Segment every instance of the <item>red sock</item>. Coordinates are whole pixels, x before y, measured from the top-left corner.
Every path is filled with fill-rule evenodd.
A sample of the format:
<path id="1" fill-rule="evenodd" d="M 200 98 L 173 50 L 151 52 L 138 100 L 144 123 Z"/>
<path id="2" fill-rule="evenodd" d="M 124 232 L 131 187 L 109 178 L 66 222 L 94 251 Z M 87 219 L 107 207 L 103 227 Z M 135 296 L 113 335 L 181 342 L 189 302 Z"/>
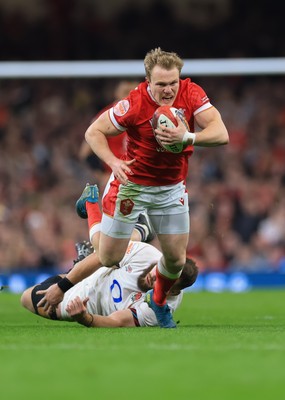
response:
<path id="1" fill-rule="evenodd" d="M 101 222 L 102 214 L 98 203 L 93 203 L 86 201 L 86 207 L 88 218 L 88 226 L 90 230 L 92 226 Z"/>
<path id="2" fill-rule="evenodd" d="M 171 288 L 174 284 L 177 279 L 171 279 L 159 273 L 158 268 L 156 268 L 156 282 L 155 280 L 153 299 L 156 304 L 160 305 L 164 305 L 166 302 L 166 298 Z"/>

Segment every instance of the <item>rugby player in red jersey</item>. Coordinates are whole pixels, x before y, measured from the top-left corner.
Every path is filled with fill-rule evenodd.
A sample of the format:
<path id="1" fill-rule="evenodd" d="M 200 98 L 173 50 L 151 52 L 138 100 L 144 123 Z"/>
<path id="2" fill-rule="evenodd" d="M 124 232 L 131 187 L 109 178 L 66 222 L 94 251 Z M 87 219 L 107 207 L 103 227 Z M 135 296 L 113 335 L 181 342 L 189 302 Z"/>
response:
<path id="1" fill-rule="evenodd" d="M 218 111 L 210 102 L 204 90 L 189 79 L 180 79 L 183 62 L 177 54 L 157 48 L 147 53 L 144 60 L 146 79 L 123 100 L 101 115 L 88 129 L 85 136 L 86 140 L 97 156 L 110 166 L 113 172 L 102 198 L 103 214 L 99 250 L 99 258 L 104 265 L 111 266 L 119 262 L 125 253 L 133 227 L 142 211 L 146 210 L 159 240 L 163 255 L 157 267 L 157 277 L 153 292 L 149 292 L 148 301 L 149 305 L 155 312 L 162 327 L 176 327 L 166 304 L 167 293 L 180 275 L 186 260 L 186 251 L 189 235 L 188 197 L 185 185 L 185 179 L 188 169 L 188 160 L 193 152 L 193 146 L 214 146 L 227 144 L 229 140 L 227 130 Z M 164 151 L 158 144 L 154 136 L 151 122 L 154 112 L 161 105 L 169 105 L 181 110 L 188 121 L 190 132 L 185 131 L 185 125 L 180 121 L 177 127 L 156 131 L 161 142 L 167 144 L 184 141 L 188 145 L 183 152 L 176 154 Z M 119 135 L 125 130 L 128 138 L 126 154 L 123 160 L 116 157 L 109 148 L 107 140 L 108 136 Z M 201 130 L 194 132 L 194 121 Z"/>
<path id="2" fill-rule="evenodd" d="M 163 255 L 158 263 L 154 289 L 147 294 L 147 302 L 155 313 L 160 326 L 164 328 L 176 328 L 166 301 L 167 294 L 180 275 L 186 260 L 186 249 L 188 244 L 190 224 L 189 217 L 188 196 L 185 184 L 185 180 L 188 169 L 188 160 L 193 152 L 194 146 L 217 146 L 227 144 L 229 140 L 228 133 L 219 112 L 210 102 L 204 90 L 189 79 L 180 79 L 183 61 L 176 53 L 163 51 L 159 47 L 147 53 L 144 60 L 146 79 L 124 99 L 102 114 L 90 125 L 85 134 L 86 140 L 96 155 L 111 168 L 112 173 L 102 198 L 103 214 L 99 246 L 99 257 L 102 264 L 110 267 L 118 264 L 125 254 L 133 228 L 140 214 L 146 210 L 157 235 Z M 183 112 L 189 126 L 189 132 L 178 118 L 178 127 L 172 128 L 155 129 L 157 136 L 162 144 L 185 143 L 185 149 L 180 153 L 167 152 L 158 144 L 153 133 L 152 118 L 156 109 L 163 105 L 173 106 Z M 127 133 L 127 147 L 125 156 L 121 159 L 115 156 L 108 145 L 108 137 L 119 135 L 126 130 Z M 77 212 L 84 217 L 84 208 L 92 198 L 92 185 L 84 190 L 77 204 Z M 195 131 L 196 124 L 200 129 Z"/>

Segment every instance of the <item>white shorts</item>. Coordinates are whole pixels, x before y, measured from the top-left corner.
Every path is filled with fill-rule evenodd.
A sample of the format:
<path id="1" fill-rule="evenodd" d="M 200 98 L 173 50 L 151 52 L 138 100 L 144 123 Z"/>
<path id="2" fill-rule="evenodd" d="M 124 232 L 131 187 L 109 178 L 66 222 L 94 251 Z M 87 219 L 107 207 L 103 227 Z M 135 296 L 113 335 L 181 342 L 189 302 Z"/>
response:
<path id="1" fill-rule="evenodd" d="M 101 232 L 109 236 L 116 238 L 129 238 L 141 212 L 146 211 L 157 234 L 180 234 L 189 233 L 190 224 L 189 219 L 188 193 L 183 182 L 174 185 L 160 186 L 143 186 L 130 182 L 126 185 L 120 185 L 112 174 L 107 185 L 102 199 L 103 213 L 101 225 Z"/>

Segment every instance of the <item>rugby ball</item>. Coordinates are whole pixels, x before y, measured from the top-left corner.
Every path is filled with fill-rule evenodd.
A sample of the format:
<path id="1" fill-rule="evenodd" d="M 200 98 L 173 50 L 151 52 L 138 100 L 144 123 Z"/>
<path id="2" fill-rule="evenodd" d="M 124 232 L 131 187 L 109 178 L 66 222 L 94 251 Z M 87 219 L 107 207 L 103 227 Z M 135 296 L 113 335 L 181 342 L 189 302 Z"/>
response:
<path id="1" fill-rule="evenodd" d="M 157 108 L 153 115 L 152 122 L 153 132 L 156 139 L 160 146 L 166 150 L 173 153 L 179 153 L 183 151 L 186 146 L 182 143 L 176 143 L 168 145 L 162 144 L 160 140 L 158 139 L 156 134 L 155 129 L 160 129 L 161 125 L 169 128 L 173 128 L 177 126 L 178 122 L 176 117 L 180 118 L 185 125 L 185 126 L 188 131 L 188 125 L 182 111 L 170 106 L 165 105 Z"/>

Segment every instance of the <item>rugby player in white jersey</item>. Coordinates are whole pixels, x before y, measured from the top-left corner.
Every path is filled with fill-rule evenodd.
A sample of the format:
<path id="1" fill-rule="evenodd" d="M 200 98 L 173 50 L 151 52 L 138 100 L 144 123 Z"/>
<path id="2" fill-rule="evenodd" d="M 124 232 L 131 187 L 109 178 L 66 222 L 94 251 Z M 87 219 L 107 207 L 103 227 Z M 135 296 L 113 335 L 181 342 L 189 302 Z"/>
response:
<path id="1" fill-rule="evenodd" d="M 91 246 L 89 255 L 77 262 L 74 268 L 66 274 L 70 276 L 75 269 L 78 283 L 71 286 L 66 292 L 59 290 L 60 284 L 66 275 L 56 275 L 39 284 L 25 290 L 21 298 L 22 305 L 30 311 L 43 317 L 58 320 L 75 321 L 88 327 L 121 327 L 144 326 L 154 326 L 158 325 L 155 314 L 145 301 L 145 293 L 153 287 L 156 278 L 155 267 L 161 256 L 161 252 L 153 246 L 147 243 L 153 239 L 153 230 L 146 215 L 140 218 L 139 222 L 135 227 L 132 237 L 124 257 L 118 266 L 112 268 L 101 267 L 88 277 L 80 281 L 78 271 L 92 271 L 98 263 L 98 256 Z M 181 276 L 176 282 L 168 296 L 167 303 L 171 312 L 175 311 L 181 302 L 183 294 L 182 289 L 192 285 L 197 278 L 198 270 L 193 260 L 187 259 L 186 266 Z M 100 235 L 100 213 L 97 201 L 91 202 L 86 199 L 86 216 L 88 220 L 90 239 L 95 248 L 98 241 L 98 235 Z M 49 290 L 58 290 L 61 294 L 60 299 L 55 306 L 46 308 L 44 299 Z M 89 190 L 98 192 L 97 186 L 90 186 Z"/>
<path id="2" fill-rule="evenodd" d="M 152 288 L 155 280 L 155 266 L 162 253 L 149 243 L 130 241 L 126 254 L 118 267 L 109 268 L 101 267 L 89 277 L 76 284 L 65 293 L 62 302 L 50 313 L 45 311 L 43 307 L 36 307 L 41 296 L 36 293 L 41 289 L 45 289 L 62 279 L 58 275 L 49 279 L 42 283 L 26 290 L 21 297 L 21 304 L 30 311 L 43 317 L 58 320 L 75 321 L 87 327 L 132 327 L 157 326 L 158 324 L 155 314 L 145 301 L 145 293 Z M 198 271 L 195 263 L 188 259 L 182 274 L 173 287 L 166 301 L 172 313 L 181 303 L 184 288 L 190 286 L 195 282 Z M 93 263 L 92 258 L 95 254 L 91 254 L 79 263 Z"/>

